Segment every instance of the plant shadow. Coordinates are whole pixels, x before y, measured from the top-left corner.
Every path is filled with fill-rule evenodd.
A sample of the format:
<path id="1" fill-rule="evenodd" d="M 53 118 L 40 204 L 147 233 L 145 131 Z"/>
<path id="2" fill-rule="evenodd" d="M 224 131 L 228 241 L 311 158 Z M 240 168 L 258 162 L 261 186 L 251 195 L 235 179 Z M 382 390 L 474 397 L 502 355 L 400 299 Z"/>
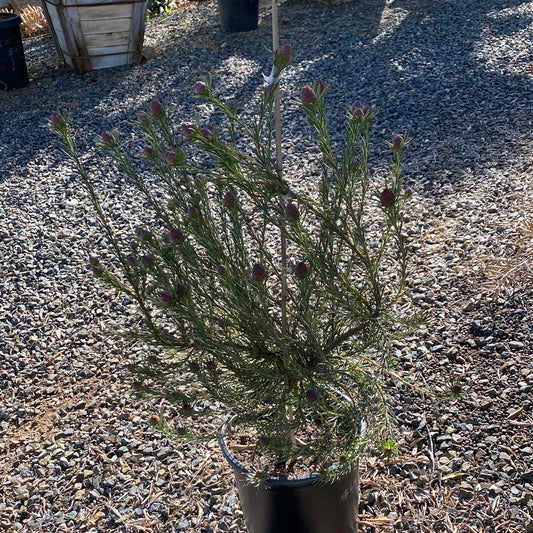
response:
<path id="1" fill-rule="evenodd" d="M 523 136 L 532 105 L 533 85 L 531 62 L 526 50 L 515 50 L 515 39 L 532 24 L 524 0 L 466 0 L 460 9 L 454 1 L 406 0 L 354 0 L 334 5 L 288 0 L 280 6 L 280 40 L 292 43 L 296 56 L 283 84 L 285 112 L 284 127 L 287 137 L 302 136 L 300 119 L 293 101 L 302 85 L 320 77 L 330 85 L 331 130 L 342 135 L 344 108 L 357 100 L 377 106 L 378 114 L 376 125 L 377 138 L 388 139 L 395 132 L 406 132 L 413 138 L 407 168 L 411 180 L 423 177 L 438 180 L 451 173 L 455 181 L 465 177 L 457 168 L 484 170 L 486 166 L 504 164 L 507 157 L 521 157 L 516 151 L 517 140 Z M 12 124 L 13 136 L 1 140 L 17 165 L 3 170 L 11 175 L 42 152 L 55 151 L 52 137 L 41 135 L 46 116 L 59 107 L 68 109 L 84 143 L 94 142 L 95 134 L 105 129 L 128 127 L 153 96 L 168 101 L 175 121 L 191 118 L 196 102 L 190 90 L 195 80 L 210 76 L 217 91 L 248 106 L 264 85 L 262 74 L 270 70 L 271 27 L 270 4 L 261 0 L 259 29 L 253 32 L 225 33 L 219 28 L 216 5 L 204 4 L 150 21 L 145 32 L 146 60 L 144 64 L 90 72 L 80 76 L 60 64 L 50 38 L 33 39 L 26 43 L 26 54 L 31 83 L 27 88 L 1 96 L 0 115 Z M 22 147 L 16 144 L 17 123 L 22 131 L 27 121 L 35 122 L 36 132 Z M 495 58 L 490 44 L 496 39 L 508 41 L 507 53 Z M 375 143 L 379 152 L 384 142 Z"/>

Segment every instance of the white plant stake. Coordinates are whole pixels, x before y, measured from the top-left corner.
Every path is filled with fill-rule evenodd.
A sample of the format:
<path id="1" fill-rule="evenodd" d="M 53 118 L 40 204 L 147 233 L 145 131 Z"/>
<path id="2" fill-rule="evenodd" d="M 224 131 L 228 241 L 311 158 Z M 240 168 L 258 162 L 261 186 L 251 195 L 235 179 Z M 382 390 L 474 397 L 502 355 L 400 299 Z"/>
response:
<path id="1" fill-rule="evenodd" d="M 279 178 L 282 178 L 283 169 L 281 137 L 281 102 L 279 82 L 279 73 L 276 72 L 276 67 L 274 64 L 271 76 L 275 91 L 274 98 L 275 139 L 276 153 L 276 165 Z M 282 228 L 281 235 L 281 270 L 282 292 L 281 302 L 282 324 L 283 331 L 287 334 L 287 245 L 285 231 Z M 277 0 L 272 0 L 272 41 L 274 57 L 278 54 L 279 48 L 279 40 L 278 9 Z M 280 200 L 284 209 L 286 201 L 283 197 Z"/>

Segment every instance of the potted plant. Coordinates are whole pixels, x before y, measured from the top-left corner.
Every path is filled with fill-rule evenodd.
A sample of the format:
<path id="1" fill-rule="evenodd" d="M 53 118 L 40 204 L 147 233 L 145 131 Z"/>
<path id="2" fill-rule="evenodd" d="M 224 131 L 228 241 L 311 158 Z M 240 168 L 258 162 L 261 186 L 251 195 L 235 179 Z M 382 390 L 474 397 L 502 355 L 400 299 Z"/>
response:
<path id="1" fill-rule="evenodd" d="M 121 66 L 141 62 L 147 6 L 147 0 L 42 0 L 42 7 L 58 53 L 65 63 L 78 73 L 83 73 L 91 70 Z"/>
<path id="2" fill-rule="evenodd" d="M 140 159 L 133 157 L 116 133 L 102 133 L 102 147 L 114 159 L 151 212 L 132 235 L 116 229 L 79 154 L 64 114 L 54 113 L 49 124 L 72 159 L 91 200 L 115 260 L 109 263 L 93 257 L 90 262 L 94 276 L 136 301 L 144 319 L 143 329 L 134 334 L 160 349 L 135 366 L 137 392 L 173 403 L 179 413 L 173 424 L 161 415 L 154 422 L 177 438 L 205 438 L 199 419 L 213 415 L 214 405 L 226 414 L 221 437 L 222 448 L 235 472 L 248 530 L 252 533 L 302 531 L 309 533 L 354 532 L 357 528 L 358 459 L 365 450 L 390 449 L 392 433 L 386 386 L 390 380 L 405 381 L 394 372 L 390 346 L 418 323 L 418 316 L 405 316 L 397 308 L 406 284 L 408 257 L 401 213 L 411 193 L 402 187 L 401 164 L 407 139 L 397 134 L 390 144 L 392 163 L 390 176 L 375 176 L 369 169 L 371 128 L 375 110 L 358 103 L 347 109 L 345 143 L 339 154 L 329 134 L 326 116 L 326 86 L 320 81 L 302 87 L 300 105 L 314 132 L 320 154 L 316 179 L 296 188 L 281 170 L 278 111 L 278 81 L 292 54 L 288 45 L 274 54 L 274 68 L 254 119 L 245 121 L 233 103 L 221 101 L 205 81 L 195 83 L 195 93 L 206 102 L 212 113 L 210 123 L 182 122 L 175 131 L 164 106 L 155 100 L 137 122 L 146 142 Z"/>

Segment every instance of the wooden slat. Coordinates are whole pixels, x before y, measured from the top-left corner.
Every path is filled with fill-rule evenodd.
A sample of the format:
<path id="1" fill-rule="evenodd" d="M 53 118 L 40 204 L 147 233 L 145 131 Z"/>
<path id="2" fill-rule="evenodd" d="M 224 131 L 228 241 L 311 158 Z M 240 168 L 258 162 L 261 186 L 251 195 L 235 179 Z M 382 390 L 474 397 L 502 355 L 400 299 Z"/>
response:
<path id="1" fill-rule="evenodd" d="M 111 19 L 126 19 L 131 20 L 132 17 L 133 7 L 130 3 L 123 5 L 109 5 L 105 6 L 83 7 L 78 8 L 79 18 L 82 21 L 97 21 Z"/>
<path id="2" fill-rule="evenodd" d="M 48 26 L 55 29 L 55 36 L 57 40 L 57 45 L 60 49 L 58 53 L 68 50 L 67 44 L 65 38 L 61 25 L 61 21 L 56 7 L 49 4 L 45 6 L 49 9 L 43 10 L 48 19 Z"/>
<path id="3" fill-rule="evenodd" d="M 114 32 L 106 35 L 102 39 L 102 34 L 89 34 L 85 33 L 85 41 L 89 53 L 96 53 L 92 51 L 99 48 L 112 48 L 118 46 L 123 46 L 126 50 L 129 48 L 130 34 L 129 32 Z"/>
<path id="4" fill-rule="evenodd" d="M 88 72 L 92 68 L 87 50 L 83 33 L 81 27 L 81 22 L 79 19 L 79 12 L 77 8 L 61 9 L 60 14 L 64 16 L 66 20 L 66 24 L 63 28 L 70 28 L 69 36 L 67 35 L 69 43 L 69 52 L 76 65 L 76 69 L 79 73 Z"/>
<path id="5" fill-rule="evenodd" d="M 131 23 L 131 18 L 124 18 L 122 19 L 115 19 L 100 21 L 90 21 L 86 20 L 81 22 L 82 31 L 86 34 L 103 34 L 103 35 L 115 32 L 125 32 L 130 33 Z"/>
<path id="6" fill-rule="evenodd" d="M 130 49 L 132 53 L 129 59 L 129 62 L 140 62 L 142 59 L 142 50 L 147 7 L 147 2 L 142 3 L 137 3 L 133 5 L 132 21 L 132 25 L 130 41 Z"/>
<path id="7" fill-rule="evenodd" d="M 108 56 L 93 57 L 91 62 L 93 69 L 99 69 L 116 67 L 121 66 L 129 62 L 124 60 L 129 56 L 127 55 L 114 55 Z"/>
<path id="8" fill-rule="evenodd" d="M 90 55 L 98 56 L 109 55 L 118 55 L 127 54 L 129 50 L 127 44 L 123 45 L 109 46 L 98 46 L 87 48 Z"/>
<path id="9" fill-rule="evenodd" d="M 91 8 L 95 6 L 104 5 L 108 5 L 110 2 L 110 0 L 43 0 L 48 3 L 52 3 L 66 9 L 76 9 L 80 7 L 87 7 Z M 112 0 L 113 5 L 122 4 L 127 4 L 138 3 L 131 0 Z M 143 2 L 139 2 L 140 4 L 145 3 Z"/>

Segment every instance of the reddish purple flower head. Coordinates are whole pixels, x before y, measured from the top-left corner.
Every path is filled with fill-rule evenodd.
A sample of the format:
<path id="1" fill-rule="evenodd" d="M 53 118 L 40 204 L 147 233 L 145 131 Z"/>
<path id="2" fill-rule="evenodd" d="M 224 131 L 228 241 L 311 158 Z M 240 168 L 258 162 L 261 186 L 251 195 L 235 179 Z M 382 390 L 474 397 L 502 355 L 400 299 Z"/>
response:
<path id="1" fill-rule="evenodd" d="M 150 111 L 152 115 L 153 116 L 157 118 L 162 118 L 164 115 L 164 109 L 161 103 L 157 100 L 153 100 L 150 105 Z"/>
<path id="2" fill-rule="evenodd" d="M 182 161 L 182 154 L 178 152 L 169 151 L 165 151 L 167 152 L 164 152 L 163 157 L 168 164 L 173 165 L 177 165 L 181 163 Z"/>
<path id="3" fill-rule="evenodd" d="M 236 206 L 236 198 L 233 192 L 229 191 L 227 192 L 226 192 L 223 198 L 223 203 L 226 208 L 230 209 Z"/>
<path id="4" fill-rule="evenodd" d="M 49 121 L 52 128 L 56 130 L 58 130 L 64 127 L 67 123 L 65 118 L 61 113 L 57 112 L 53 112 L 50 117 Z"/>
<path id="5" fill-rule="evenodd" d="M 371 108 L 367 106 L 363 106 L 360 101 L 356 101 L 353 105 L 351 109 L 351 114 L 352 118 L 358 121 L 368 120 L 368 119 L 372 118 L 372 113 Z"/>
<path id="6" fill-rule="evenodd" d="M 195 130 L 195 126 L 193 123 L 189 122 L 184 122 L 180 124 L 180 128 L 181 132 L 186 138 L 190 138 L 193 134 Z"/>
<path id="7" fill-rule="evenodd" d="M 176 228 L 172 228 L 170 231 L 170 240 L 172 244 L 179 244 L 185 241 L 185 237 L 183 233 L 183 232 Z"/>
<path id="8" fill-rule="evenodd" d="M 321 94 L 325 91 L 326 87 L 325 83 L 320 79 L 316 79 L 314 83 L 313 84 L 313 89 L 316 95 L 320 95 Z"/>
<path id="9" fill-rule="evenodd" d="M 294 268 L 294 273 L 297 278 L 302 279 L 307 277 L 309 273 L 309 269 L 306 263 L 301 261 L 301 262 L 296 263 L 295 267 Z"/>
<path id="10" fill-rule="evenodd" d="M 196 81 L 194 85 L 194 90 L 197 95 L 206 95 L 210 92 L 206 83 L 202 81 Z"/>
<path id="11" fill-rule="evenodd" d="M 194 206 L 199 206 L 200 202 L 202 198 L 201 194 L 199 192 L 195 192 L 191 197 L 191 200 Z"/>
<path id="12" fill-rule="evenodd" d="M 101 135 L 102 141 L 104 145 L 110 146 L 114 146 L 116 143 L 116 139 L 114 135 L 108 131 L 103 131 Z"/>
<path id="13" fill-rule="evenodd" d="M 316 391 L 313 389 L 311 388 L 306 391 L 305 396 L 307 401 L 312 402 L 316 400 L 317 396 Z"/>
<path id="14" fill-rule="evenodd" d="M 148 159 L 153 159 L 155 156 L 155 151 L 152 146 L 148 145 L 145 145 L 143 148 L 143 155 Z"/>
<path id="15" fill-rule="evenodd" d="M 304 85 L 301 90 L 301 103 L 305 106 L 309 106 L 313 105 L 316 101 L 316 96 L 314 90 L 308 85 Z"/>
<path id="16" fill-rule="evenodd" d="M 395 198 L 394 192 L 389 188 L 384 188 L 380 195 L 380 201 L 383 206 L 388 207 L 389 207 L 394 204 Z"/>
<path id="17" fill-rule="evenodd" d="M 150 268 L 154 263 L 153 257 L 152 257 L 149 255 L 142 255 L 140 258 L 140 262 L 143 267 L 146 268 Z"/>
<path id="18" fill-rule="evenodd" d="M 358 119 L 363 117 L 364 115 L 364 110 L 362 109 L 363 108 L 358 106 L 353 108 L 352 113 L 353 117 Z"/>
<path id="19" fill-rule="evenodd" d="M 450 391 L 453 396 L 457 396 L 461 394 L 462 392 L 462 386 L 459 384 L 455 384 L 450 387 Z"/>
<path id="20" fill-rule="evenodd" d="M 177 297 L 180 298 L 180 299 L 185 297 L 187 293 L 187 289 L 185 285 L 180 283 L 176 285 L 176 287 L 175 292 Z"/>
<path id="21" fill-rule="evenodd" d="M 287 220 L 291 221 L 295 221 L 299 219 L 299 211 L 297 205 L 291 202 L 290 202 L 286 204 L 285 209 L 285 216 Z"/>
<path id="22" fill-rule="evenodd" d="M 252 273 L 252 278 L 257 281 L 261 281 L 265 279 L 266 275 L 266 270 L 264 266 L 260 263 L 256 263 L 253 267 L 252 270 L 251 275 Z"/>
<path id="23" fill-rule="evenodd" d="M 238 104 L 236 100 L 232 98 L 226 102 L 226 106 L 231 112 L 235 113 L 238 109 Z"/>
<path id="24" fill-rule="evenodd" d="M 144 241 L 150 240 L 152 236 L 151 232 L 145 228 L 141 227 L 137 227 L 135 231 L 136 234 L 139 238 L 140 239 Z"/>
<path id="25" fill-rule="evenodd" d="M 290 44 L 286 43 L 279 48 L 277 52 L 277 56 L 281 59 L 283 63 L 287 63 L 291 60 L 292 56 L 292 47 Z"/>
<path id="26" fill-rule="evenodd" d="M 173 297 L 171 293 L 167 291 L 162 291 L 159 296 L 160 297 L 160 301 L 165 305 L 168 305 L 172 303 Z"/>
<path id="27" fill-rule="evenodd" d="M 392 143 L 392 147 L 396 150 L 398 150 L 404 146 L 404 140 L 402 136 L 400 135 L 396 135 L 393 140 Z"/>
<path id="28" fill-rule="evenodd" d="M 209 125 L 202 127 L 200 131 L 201 134 L 204 138 L 209 139 L 213 137 L 214 133 L 213 127 Z"/>

